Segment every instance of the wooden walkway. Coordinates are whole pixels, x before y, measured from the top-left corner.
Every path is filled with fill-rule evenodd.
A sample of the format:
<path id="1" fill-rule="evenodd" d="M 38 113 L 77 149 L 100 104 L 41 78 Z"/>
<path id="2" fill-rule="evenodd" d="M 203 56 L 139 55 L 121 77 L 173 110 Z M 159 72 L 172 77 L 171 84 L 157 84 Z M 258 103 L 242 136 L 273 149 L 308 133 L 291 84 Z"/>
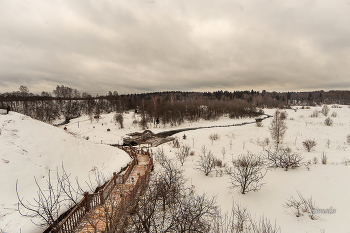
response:
<path id="1" fill-rule="evenodd" d="M 110 232 L 108 231 L 113 228 L 113 232 L 119 232 L 123 227 L 127 218 L 127 213 L 137 194 L 140 184 L 144 183 L 145 179 L 149 172 L 152 165 L 150 156 L 140 151 L 136 153 L 137 162 L 127 179 L 123 184 L 117 184 L 113 189 L 111 193 L 103 205 L 97 206 L 88 212 L 77 227 L 74 232 L 79 233 L 106 232 Z"/>

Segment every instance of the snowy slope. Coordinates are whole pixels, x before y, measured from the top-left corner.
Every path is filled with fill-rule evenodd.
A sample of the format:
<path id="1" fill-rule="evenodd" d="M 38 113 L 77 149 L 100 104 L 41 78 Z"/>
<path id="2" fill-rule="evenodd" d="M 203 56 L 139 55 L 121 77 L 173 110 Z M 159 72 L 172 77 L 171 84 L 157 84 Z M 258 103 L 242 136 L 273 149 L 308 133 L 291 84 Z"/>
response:
<path id="1" fill-rule="evenodd" d="M 196 155 L 189 157 L 183 168 L 188 179 L 189 185 L 194 185 L 199 193 L 205 192 L 210 195 L 217 195 L 217 201 L 223 212 L 230 210 L 233 201 L 248 207 L 252 215 L 258 219 L 263 215 L 280 226 L 283 233 L 306 232 L 320 233 L 322 229 L 326 232 L 350 232 L 350 203 L 349 199 L 350 193 L 350 184 L 347 179 L 350 175 L 350 166 L 346 166 L 343 162 L 350 159 L 350 146 L 346 141 L 346 137 L 350 132 L 350 110 L 346 105 L 341 108 L 331 109 L 330 115 L 333 111 L 338 113 L 337 117 L 331 118 L 334 122 L 333 126 L 324 125 L 325 116 L 321 115 L 317 118 L 310 118 L 311 113 L 316 109 L 321 110 L 321 106 L 309 109 L 287 110 L 288 115 L 287 124 L 288 128 L 282 146 L 289 147 L 294 151 L 304 155 L 304 162 L 317 158 L 319 163 L 310 165 L 310 170 L 305 166 L 292 170 L 287 171 L 269 168 L 264 180 L 265 184 L 259 192 L 250 192 L 244 195 L 240 194 L 238 190 L 230 188 L 230 177 L 224 173 L 222 177 L 216 177 L 215 169 L 208 177 L 194 169 L 199 154 L 203 145 L 213 152 L 215 157 L 232 167 L 232 159 L 249 151 L 256 154 L 263 154 L 261 143 L 267 136 L 271 140 L 268 128 L 271 118 L 263 121 L 264 127 L 258 127 L 254 124 L 236 127 L 207 129 L 178 133 L 180 143 L 189 145 Z M 296 189 L 306 198 L 312 197 L 318 209 L 336 209 L 336 214 L 319 214 L 317 220 L 311 220 L 306 214 L 298 218 L 289 210 L 284 208 L 283 204 L 291 195 L 297 197 Z M 307 139 L 314 139 L 318 145 L 308 153 L 303 147 L 301 142 Z M 168 155 L 175 157 L 176 150 L 170 143 L 163 146 Z M 220 139 L 212 143 L 208 136 L 215 133 L 220 134 Z M 328 161 L 327 165 L 321 165 L 321 155 L 324 151 L 327 155 Z M 273 115 L 275 110 L 265 109 L 266 113 Z M 227 151 L 224 159 L 221 151 L 224 146 Z M 185 141 L 182 137 L 183 133 L 188 137 Z M 329 149 L 326 142 L 329 138 L 330 142 Z M 230 150 L 230 140 L 233 144 Z"/>
<path id="2" fill-rule="evenodd" d="M 52 171 L 53 177 L 55 177 L 56 171 L 62 172 L 61 166 L 63 166 L 74 182 L 75 177 L 78 177 L 80 185 L 87 191 L 89 186 L 85 183 L 91 175 L 92 182 L 94 182 L 94 171 L 100 171 L 109 179 L 113 172 L 117 172 L 131 161 L 130 157 L 123 151 L 107 145 L 96 144 L 92 142 L 73 135 L 61 129 L 32 119 L 28 117 L 11 111 L 9 115 L 0 115 L 0 182 L 1 186 L 0 199 L 0 232 L 43 232 L 34 225 L 33 225 L 29 219 L 21 217 L 17 210 L 16 182 L 17 178 L 20 196 L 26 200 L 31 202 L 36 195 L 37 189 L 35 185 L 34 176 L 39 184 L 45 187 L 45 183 L 48 176 L 48 170 Z"/>

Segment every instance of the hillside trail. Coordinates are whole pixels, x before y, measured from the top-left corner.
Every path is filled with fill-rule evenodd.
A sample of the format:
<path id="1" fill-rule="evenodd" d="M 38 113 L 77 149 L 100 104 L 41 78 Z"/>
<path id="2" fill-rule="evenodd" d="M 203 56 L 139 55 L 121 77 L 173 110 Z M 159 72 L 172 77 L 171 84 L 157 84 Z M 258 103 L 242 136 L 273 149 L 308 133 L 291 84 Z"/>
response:
<path id="1" fill-rule="evenodd" d="M 106 228 L 109 228 L 108 223 L 111 222 L 107 219 L 114 217 L 118 219 L 117 233 L 123 228 L 127 217 L 126 214 L 122 212 L 127 210 L 122 208 L 118 210 L 114 208 L 121 202 L 123 197 L 129 196 L 138 180 L 142 176 L 146 173 L 147 169 L 147 165 L 149 164 L 150 157 L 146 155 L 142 155 L 141 153 L 136 153 L 137 163 L 130 174 L 125 183 L 116 185 L 107 199 L 104 205 L 101 205 L 96 207 L 87 213 L 74 232 L 79 233 L 104 232 Z M 133 200 L 131 200 L 124 208 L 132 208 L 131 204 Z M 132 198 L 135 199 L 135 197 Z"/>

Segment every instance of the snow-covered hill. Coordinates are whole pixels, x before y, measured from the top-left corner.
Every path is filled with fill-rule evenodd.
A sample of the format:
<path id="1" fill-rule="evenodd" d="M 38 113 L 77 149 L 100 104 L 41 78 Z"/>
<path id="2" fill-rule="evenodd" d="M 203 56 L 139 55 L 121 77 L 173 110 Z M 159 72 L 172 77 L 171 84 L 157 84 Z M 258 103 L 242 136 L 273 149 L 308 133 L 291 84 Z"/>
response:
<path id="1" fill-rule="evenodd" d="M 52 170 L 52 177 L 56 179 L 56 171 L 62 172 L 62 164 L 74 183 L 76 177 L 78 177 L 80 185 L 86 190 L 88 190 L 88 186 L 85 181 L 89 182 L 89 175 L 91 178 L 91 182 L 96 183 L 94 176 L 95 171 L 99 171 L 103 173 L 108 180 L 111 177 L 113 172 L 119 172 L 121 167 L 126 166 L 131 160 L 129 156 L 123 151 L 113 147 L 106 145 L 97 144 L 67 132 L 60 128 L 55 127 L 14 112 L 7 115 L 0 115 L 0 182 L 1 186 L 0 199 L 0 232 L 41 232 L 43 231 L 31 223 L 30 219 L 21 217 L 17 210 L 16 180 L 18 180 L 19 193 L 23 200 L 33 202 L 33 198 L 37 197 L 36 193 L 37 191 L 34 178 L 35 177 L 40 185 L 45 188 L 46 179 L 48 178 L 48 171 Z"/>

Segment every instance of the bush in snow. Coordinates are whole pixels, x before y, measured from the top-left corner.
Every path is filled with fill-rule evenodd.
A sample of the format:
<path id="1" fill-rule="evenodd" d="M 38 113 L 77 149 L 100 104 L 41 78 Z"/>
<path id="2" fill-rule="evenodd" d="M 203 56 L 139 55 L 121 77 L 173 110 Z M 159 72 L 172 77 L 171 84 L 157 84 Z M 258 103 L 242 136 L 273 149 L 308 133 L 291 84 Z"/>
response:
<path id="1" fill-rule="evenodd" d="M 304 212 L 308 213 L 310 218 L 313 220 L 314 220 L 318 217 L 315 216 L 315 204 L 312 198 L 312 196 L 309 198 L 304 198 L 300 192 L 298 190 L 297 192 L 298 196 L 299 197 L 295 198 L 292 196 L 285 202 L 284 207 L 292 209 L 292 210 L 297 217 L 301 216 L 302 215 L 301 211 Z"/>
<path id="2" fill-rule="evenodd" d="M 250 153 L 246 155 L 240 155 L 237 159 L 232 161 L 234 168 L 233 172 L 231 172 L 230 176 L 232 188 L 239 188 L 241 193 L 244 194 L 250 191 L 256 191 L 260 190 L 264 183 L 262 183 L 263 179 L 267 171 L 263 172 L 263 167 L 264 163 L 261 157 Z"/>
<path id="3" fill-rule="evenodd" d="M 323 105 L 321 112 L 324 116 L 328 116 L 328 114 L 330 110 L 328 106 L 327 105 Z"/>
<path id="4" fill-rule="evenodd" d="M 312 148 L 316 146 L 318 144 L 314 141 L 316 140 L 307 139 L 309 140 L 306 140 L 302 142 L 305 149 L 309 152 L 310 152 Z"/>
<path id="5" fill-rule="evenodd" d="M 280 228 L 276 226 L 276 223 L 272 224 L 268 219 L 263 216 L 257 220 L 252 217 L 248 208 L 237 203 L 233 203 L 232 209 L 230 213 L 226 213 L 225 215 L 218 214 L 214 221 L 210 232 L 232 232 L 230 233 L 238 232 L 261 233 L 279 233 L 281 232 Z"/>
<path id="6" fill-rule="evenodd" d="M 280 114 L 280 119 L 282 120 L 286 120 L 288 116 L 288 113 L 286 111 L 282 111 Z"/>
<path id="7" fill-rule="evenodd" d="M 215 159 L 210 150 L 209 153 L 204 145 L 202 148 L 201 154 L 199 154 L 199 159 L 196 163 L 196 165 L 195 169 L 198 170 L 202 171 L 207 177 L 209 174 L 214 166 Z"/>
<path id="8" fill-rule="evenodd" d="M 310 117 L 317 118 L 319 114 L 319 111 L 318 110 L 314 110 L 312 114 L 311 113 Z"/>
<path id="9" fill-rule="evenodd" d="M 211 134 L 210 133 L 209 138 L 212 142 L 212 146 L 213 145 L 213 141 L 219 140 L 220 138 L 221 137 L 217 134 Z"/>
<path id="10" fill-rule="evenodd" d="M 332 126 L 333 124 L 333 120 L 332 119 L 328 117 L 328 118 L 325 119 L 324 124 L 327 126 Z"/>
<path id="11" fill-rule="evenodd" d="M 179 148 L 180 146 L 179 139 L 177 138 L 176 137 L 174 141 L 173 139 L 173 147 L 175 148 Z"/>
<path id="12" fill-rule="evenodd" d="M 259 127 L 263 127 L 263 126 L 262 122 L 256 122 L 256 126 Z"/>
<path id="13" fill-rule="evenodd" d="M 177 153 L 176 151 L 176 156 L 178 159 L 182 167 L 186 159 L 189 155 L 190 147 L 186 145 L 183 145 L 179 147 Z"/>
<path id="14" fill-rule="evenodd" d="M 347 143 L 350 143 L 350 134 L 348 134 L 347 137 Z"/>
<path id="15" fill-rule="evenodd" d="M 331 115 L 331 117 L 337 117 L 338 116 L 336 112 L 333 111 Z"/>
<path id="16" fill-rule="evenodd" d="M 321 161 L 323 165 L 326 165 L 327 163 L 327 159 L 328 159 L 325 152 L 323 152 L 321 156 Z"/>
<path id="17" fill-rule="evenodd" d="M 273 151 L 269 150 L 265 150 L 267 154 L 266 157 L 267 162 L 269 166 L 283 168 L 287 171 L 290 168 L 295 169 L 293 168 L 300 167 L 303 163 L 303 158 L 300 154 L 292 152 L 289 148 L 280 148 L 280 149 Z"/>

